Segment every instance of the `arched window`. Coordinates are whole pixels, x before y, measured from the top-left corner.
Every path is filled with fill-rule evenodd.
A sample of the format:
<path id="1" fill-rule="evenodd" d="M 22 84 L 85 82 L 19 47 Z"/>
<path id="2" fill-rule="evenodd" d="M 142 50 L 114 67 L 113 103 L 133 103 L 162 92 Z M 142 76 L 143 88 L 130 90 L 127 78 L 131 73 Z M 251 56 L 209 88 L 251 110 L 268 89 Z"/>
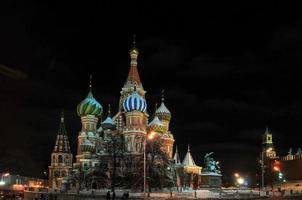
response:
<path id="1" fill-rule="evenodd" d="M 52 162 L 56 162 L 55 157 L 55 155 L 53 155 L 52 158 Z"/>
<path id="2" fill-rule="evenodd" d="M 69 163 L 69 157 L 70 156 L 66 155 L 64 161 L 64 163 Z"/>
<path id="3" fill-rule="evenodd" d="M 62 155 L 59 155 L 58 158 L 58 163 L 62 163 L 63 161 Z"/>
<path id="4" fill-rule="evenodd" d="M 62 171 L 61 174 L 62 177 L 65 177 L 66 176 L 66 172 L 64 171 Z"/>

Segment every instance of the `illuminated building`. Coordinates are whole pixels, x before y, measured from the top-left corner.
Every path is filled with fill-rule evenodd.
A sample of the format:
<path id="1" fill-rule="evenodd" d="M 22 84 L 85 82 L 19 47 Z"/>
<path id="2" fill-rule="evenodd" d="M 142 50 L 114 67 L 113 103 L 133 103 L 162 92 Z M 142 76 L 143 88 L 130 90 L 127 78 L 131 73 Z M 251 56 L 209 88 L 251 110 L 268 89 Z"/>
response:
<path id="1" fill-rule="evenodd" d="M 202 167 L 196 165 L 190 151 L 190 146 L 188 145 L 187 153 L 186 154 L 182 162 L 181 161 L 178 153 L 178 149 L 176 147 L 175 155 L 174 153 L 173 160 L 175 165 L 176 171 L 176 186 L 179 187 L 186 187 L 197 188 L 198 186 L 198 179 L 201 173 Z"/>
<path id="2" fill-rule="evenodd" d="M 184 159 L 182 163 L 183 169 L 184 167 L 184 172 L 190 174 L 200 174 L 201 172 L 202 167 L 196 165 L 190 151 L 190 147 L 188 144 L 188 149 Z"/>
<path id="3" fill-rule="evenodd" d="M 174 137 L 170 130 L 169 125 L 171 118 L 171 114 L 164 102 L 164 96 L 162 99 L 161 105 L 157 108 L 153 119 L 149 121 L 149 116 L 147 112 L 147 102 L 145 98 L 146 91 L 144 89 L 137 68 L 137 60 L 139 52 L 134 43 L 134 47 L 129 51 L 131 60 L 128 76 L 121 90 L 118 111 L 115 115 L 111 116 L 110 108 L 107 117 L 103 122 L 98 122 L 103 113 L 103 106 L 95 98 L 93 94 L 91 80 L 88 94 L 84 100 L 80 102 L 77 108 L 77 113 L 81 120 L 82 127 L 78 134 L 76 162 L 71 165 L 71 154 L 69 148 L 62 148 L 61 152 L 57 150 L 57 144 L 52 155 L 52 162 L 49 171 L 50 188 L 54 189 L 59 187 L 56 181 L 65 177 L 70 178 L 71 169 L 74 173 L 82 173 L 87 174 L 98 168 L 103 164 L 107 165 L 107 168 L 112 168 L 109 146 L 113 135 L 117 135 L 122 136 L 127 150 L 127 155 L 140 159 L 143 155 L 143 145 L 146 135 L 152 131 L 156 132 L 158 137 L 162 144 L 161 148 L 166 154 L 168 158 L 172 160 Z M 59 156 L 63 156 L 63 160 L 58 161 Z M 68 141 L 67 136 L 59 136 L 64 138 Z M 98 187 L 94 181 L 93 183 L 94 187 Z M 107 174 L 110 179 L 111 174 Z M 118 167 L 122 168 L 120 163 Z M 67 155 L 68 159 L 64 159 Z"/>

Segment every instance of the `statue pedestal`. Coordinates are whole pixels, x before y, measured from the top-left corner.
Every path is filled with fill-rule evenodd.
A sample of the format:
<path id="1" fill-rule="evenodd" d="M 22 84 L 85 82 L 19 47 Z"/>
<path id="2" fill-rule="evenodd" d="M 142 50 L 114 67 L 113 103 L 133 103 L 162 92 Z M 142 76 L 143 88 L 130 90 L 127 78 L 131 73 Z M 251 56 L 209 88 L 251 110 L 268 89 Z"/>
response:
<path id="1" fill-rule="evenodd" d="M 200 188 L 221 188 L 222 176 L 221 174 L 210 172 L 204 171 L 206 172 L 201 172 L 201 174 L 199 176 L 199 184 L 198 184 Z"/>

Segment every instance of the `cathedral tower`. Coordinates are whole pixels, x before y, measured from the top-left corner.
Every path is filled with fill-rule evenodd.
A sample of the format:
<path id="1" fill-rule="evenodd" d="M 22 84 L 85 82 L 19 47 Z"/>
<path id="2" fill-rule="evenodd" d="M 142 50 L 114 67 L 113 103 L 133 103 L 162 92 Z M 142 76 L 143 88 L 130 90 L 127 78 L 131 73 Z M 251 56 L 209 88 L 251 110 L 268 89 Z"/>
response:
<path id="1" fill-rule="evenodd" d="M 169 110 L 167 108 L 164 103 L 164 93 L 162 90 L 162 100 L 161 105 L 157 109 L 155 113 L 155 114 L 159 119 L 161 122 L 163 126 L 163 133 L 161 137 L 162 149 L 167 154 L 169 159 L 172 159 L 173 150 L 174 138 L 169 129 L 169 126 L 171 118 L 171 114 Z"/>
<path id="2" fill-rule="evenodd" d="M 269 158 L 273 158 L 276 157 L 276 153 L 274 149 L 273 143 L 273 139 L 272 135 L 269 131 L 267 127 L 266 130 L 264 134 L 263 135 L 263 143 L 262 141 L 263 147 L 264 155 Z"/>
<path id="3" fill-rule="evenodd" d="M 141 154 L 143 151 L 143 142 L 145 138 L 146 132 L 146 128 L 148 117 L 147 113 L 146 115 L 146 111 L 147 105 L 145 99 L 141 96 L 139 94 L 136 90 L 136 88 L 134 88 L 134 90 L 131 95 L 126 98 L 123 103 L 123 108 L 125 112 L 125 116 L 126 120 L 125 125 L 123 132 L 125 137 L 127 147 L 129 152 L 133 154 Z"/>
<path id="4" fill-rule="evenodd" d="M 91 76 L 90 79 L 89 92 L 87 96 L 77 107 L 77 112 L 79 117 L 81 117 L 82 128 L 80 132 L 79 133 L 78 140 L 77 157 L 76 155 L 77 161 L 78 164 L 83 157 L 84 159 L 84 152 L 87 156 L 87 154 L 91 154 L 97 151 L 98 151 L 99 144 L 100 140 L 99 134 L 97 131 L 97 127 L 98 119 L 101 115 L 103 110 L 101 105 L 93 96 L 92 91 Z"/>
<path id="5" fill-rule="evenodd" d="M 138 71 L 137 66 L 137 60 L 139 53 L 138 49 L 136 47 L 135 37 L 134 35 L 133 48 L 131 48 L 129 52 L 131 60 L 130 64 L 130 68 L 127 79 L 125 82 L 123 87 L 120 93 L 121 93 L 119 104 L 119 111 L 123 111 L 123 105 L 122 105 L 126 97 L 127 98 L 134 90 L 135 87 L 137 92 L 141 97 L 145 98 L 145 94 L 146 92 L 143 87 L 142 84 Z"/>
<path id="6" fill-rule="evenodd" d="M 66 132 L 64 120 L 64 115 L 62 111 L 60 124 L 58 132 L 54 149 L 51 155 L 51 164 L 49 167 L 49 188 L 53 189 L 60 189 L 63 177 L 69 176 L 71 172 L 72 168 L 72 159 L 73 157 L 71 152 L 70 149 L 68 138 Z"/>

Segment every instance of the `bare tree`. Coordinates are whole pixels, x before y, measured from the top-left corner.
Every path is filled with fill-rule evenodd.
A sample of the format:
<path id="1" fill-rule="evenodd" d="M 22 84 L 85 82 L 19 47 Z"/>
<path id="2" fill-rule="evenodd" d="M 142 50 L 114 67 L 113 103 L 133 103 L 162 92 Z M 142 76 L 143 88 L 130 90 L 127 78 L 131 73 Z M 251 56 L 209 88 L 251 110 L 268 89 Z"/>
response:
<path id="1" fill-rule="evenodd" d="M 172 187 L 173 185 L 173 180 L 174 168 L 171 167 L 171 162 L 168 158 L 167 153 L 163 152 L 161 148 L 162 144 L 159 139 L 154 141 L 149 141 L 146 146 L 147 161 L 148 177 L 147 181 L 148 179 L 149 192 L 151 192 L 152 188 L 156 188 L 161 189 L 164 187 Z"/>

